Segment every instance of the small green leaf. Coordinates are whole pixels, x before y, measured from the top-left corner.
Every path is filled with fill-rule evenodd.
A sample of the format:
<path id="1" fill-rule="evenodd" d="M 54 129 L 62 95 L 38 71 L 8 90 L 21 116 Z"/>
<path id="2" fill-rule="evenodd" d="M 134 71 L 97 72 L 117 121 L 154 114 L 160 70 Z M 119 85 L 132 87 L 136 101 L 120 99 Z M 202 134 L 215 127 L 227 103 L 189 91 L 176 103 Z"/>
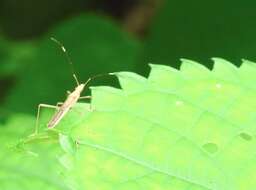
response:
<path id="1" fill-rule="evenodd" d="M 75 142 L 70 136 L 64 135 L 60 133 L 59 136 L 59 142 L 62 148 L 66 153 L 71 154 L 71 155 L 75 153 L 76 149 L 76 144 Z"/>

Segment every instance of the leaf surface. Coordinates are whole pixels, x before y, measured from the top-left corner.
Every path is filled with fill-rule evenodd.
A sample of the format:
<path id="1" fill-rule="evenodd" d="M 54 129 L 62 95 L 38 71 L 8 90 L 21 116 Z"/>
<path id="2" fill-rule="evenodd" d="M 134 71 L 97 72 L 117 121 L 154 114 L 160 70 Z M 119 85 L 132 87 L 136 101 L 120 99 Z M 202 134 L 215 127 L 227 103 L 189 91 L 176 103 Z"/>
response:
<path id="1" fill-rule="evenodd" d="M 211 71 L 190 60 L 184 60 L 180 71 L 161 65 L 151 65 L 151 71 L 149 77 L 145 78 L 133 73 L 127 72 L 117 73 L 122 89 L 118 89 L 110 87 L 92 87 L 92 98 L 91 107 L 83 117 L 74 117 L 75 124 L 70 130 L 71 137 L 79 142 L 79 147 L 74 157 L 74 169 L 68 170 L 66 174 L 73 182 L 75 189 L 116 189 L 120 190 L 131 189 L 170 189 L 185 190 L 189 189 L 198 190 L 253 190 L 256 184 L 255 161 L 256 144 L 255 135 L 255 110 L 256 106 L 255 97 L 255 86 L 248 78 L 254 77 L 256 73 L 249 76 L 245 74 L 248 67 L 255 67 L 255 63 L 244 60 L 242 66 L 238 68 L 221 59 L 214 59 L 215 63 L 214 69 Z"/>
<path id="2" fill-rule="evenodd" d="M 1 129 L 0 140 L 0 189 L 7 190 L 32 190 L 36 189 L 55 190 L 68 190 L 67 186 L 63 182 L 60 173 L 60 168 L 56 157 L 63 153 L 56 142 L 42 139 L 34 140 L 34 142 L 25 147 L 21 144 L 19 144 L 21 138 L 26 136 L 31 133 L 30 127 L 34 127 L 35 122 L 33 117 L 23 114 L 16 114 L 9 118 L 4 126 L 0 126 Z M 26 124 L 26 127 L 22 126 Z M 17 144 L 18 146 L 14 146 Z"/>

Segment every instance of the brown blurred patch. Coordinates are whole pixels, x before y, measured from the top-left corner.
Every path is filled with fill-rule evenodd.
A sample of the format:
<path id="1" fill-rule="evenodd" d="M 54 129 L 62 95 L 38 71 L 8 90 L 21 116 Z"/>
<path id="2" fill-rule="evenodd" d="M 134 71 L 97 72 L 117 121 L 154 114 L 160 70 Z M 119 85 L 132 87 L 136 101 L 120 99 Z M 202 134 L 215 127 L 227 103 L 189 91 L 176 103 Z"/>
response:
<path id="1" fill-rule="evenodd" d="M 144 36 L 150 24 L 153 17 L 162 3 L 164 1 L 162 0 L 141 0 L 139 4 L 132 9 L 127 15 L 124 20 L 124 24 L 123 25 L 125 30 L 128 31 L 133 34 L 140 37 Z"/>

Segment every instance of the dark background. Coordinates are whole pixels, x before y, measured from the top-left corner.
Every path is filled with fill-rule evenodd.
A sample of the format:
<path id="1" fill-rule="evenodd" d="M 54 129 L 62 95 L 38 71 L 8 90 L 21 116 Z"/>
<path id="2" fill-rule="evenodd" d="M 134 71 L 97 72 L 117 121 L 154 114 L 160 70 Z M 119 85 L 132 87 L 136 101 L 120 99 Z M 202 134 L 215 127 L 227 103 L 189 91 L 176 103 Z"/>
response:
<path id="1" fill-rule="evenodd" d="M 74 67 L 80 81 L 84 81 L 89 77 L 101 73 L 121 71 L 132 71 L 147 76 L 149 72 L 148 63 L 163 64 L 178 68 L 180 64 L 179 58 L 188 58 L 197 61 L 211 69 L 213 65 L 210 57 L 222 57 L 239 66 L 242 58 L 256 60 L 256 19 L 255 1 L 246 0 L 242 1 L 220 0 L 213 1 L 151 0 L 75 0 L 71 1 L 65 0 L 46 0 L 42 1 L 28 0 L 17 1 L 13 0 L 0 0 L 0 118 L 5 118 L 8 114 L 19 112 L 35 114 L 38 103 L 54 104 L 65 99 L 67 90 L 72 90 L 76 85 L 72 77 L 72 71 L 64 55 L 56 44 L 51 41 L 49 37 L 54 37 L 64 44 L 73 62 Z M 104 77 L 94 81 L 89 85 L 117 85 L 116 80 L 110 77 Z"/>

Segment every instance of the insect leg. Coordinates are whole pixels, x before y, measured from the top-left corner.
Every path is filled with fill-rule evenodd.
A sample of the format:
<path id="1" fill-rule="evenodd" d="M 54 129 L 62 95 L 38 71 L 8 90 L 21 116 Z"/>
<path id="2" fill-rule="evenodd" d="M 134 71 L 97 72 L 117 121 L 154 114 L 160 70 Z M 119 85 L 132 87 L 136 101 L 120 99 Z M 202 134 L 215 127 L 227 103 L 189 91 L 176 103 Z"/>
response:
<path id="1" fill-rule="evenodd" d="M 91 99 L 91 96 L 83 96 L 79 97 L 79 101 L 81 99 Z M 90 102 L 90 110 L 92 110 L 92 107 Z"/>
<path id="2" fill-rule="evenodd" d="M 81 99 L 91 99 L 91 96 L 83 96 L 79 97 L 79 101 Z"/>
<path id="3" fill-rule="evenodd" d="M 34 133 L 35 135 L 38 134 L 38 125 L 40 114 L 41 107 L 50 108 L 54 109 L 58 109 L 60 107 L 46 104 L 40 104 L 39 103 L 37 112 L 36 125 L 35 132 Z"/>
<path id="4" fill-rule="evenodd" d="M 58 108 L 63 105 L 63 102 L 58 102 L 56 105 Z"/>
<path id="5" fill-rule="evenodd" d="M 55 105 L 56 109 L 55 107 L 56 111 L 55 114 L 59 109 L 64 103 L 62 102 L 57 102 L 56 107 Z"/>

